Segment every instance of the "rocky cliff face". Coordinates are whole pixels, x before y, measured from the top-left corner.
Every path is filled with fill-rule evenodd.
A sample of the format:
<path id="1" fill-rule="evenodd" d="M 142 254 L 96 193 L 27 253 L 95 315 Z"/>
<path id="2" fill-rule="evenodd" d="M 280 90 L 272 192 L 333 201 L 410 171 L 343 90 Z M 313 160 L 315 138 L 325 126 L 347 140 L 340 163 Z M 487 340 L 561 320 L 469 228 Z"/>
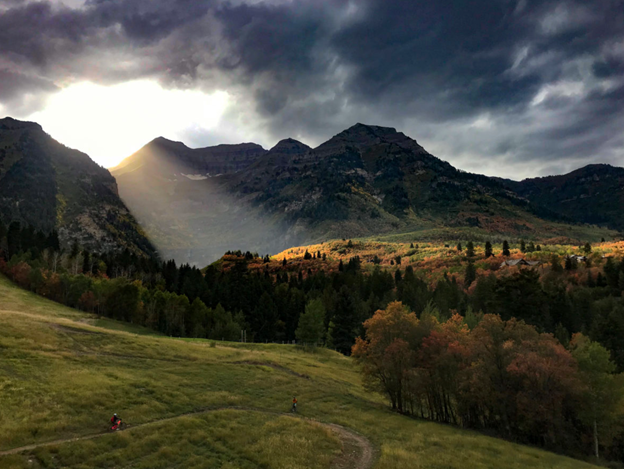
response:
<path id="1" fill-rule="evenodd" d="M 86 154 L 68 148 L 53 140 L 38 124 L 6 118 L 0 121 L 0 217 L 5 224 L 15 221 L 29 224 L 42 231 L 58 230 L 62 244 L 69 245 L 75 241 L 94 252 L 105 252 L 127 248 L 138 253 L 153 254 L 155 251 L 128 209 L 120 199 L 116 182 L 109 172 L 92 161 Z"/>

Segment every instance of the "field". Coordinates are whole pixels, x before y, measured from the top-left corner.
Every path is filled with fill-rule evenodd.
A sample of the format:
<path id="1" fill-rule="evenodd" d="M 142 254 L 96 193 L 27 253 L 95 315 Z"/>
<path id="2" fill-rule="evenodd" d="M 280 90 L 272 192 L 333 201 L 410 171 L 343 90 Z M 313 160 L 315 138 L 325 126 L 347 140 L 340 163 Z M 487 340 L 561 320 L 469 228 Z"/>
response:
<path id="1" fill-rule="evenodd" d="M 359 371 L 350 359 L 325 349 L 310 353 L 292 346 L 229 343 L 174 339 L 156 335 L 151 331 L 97 318 L 56 304 L 13 286 L 6 278 L 0 276 L 0 468 L 180 467 L 189 468 L 438 468 L 589 468 L 593 465 L 471 432 L 393 414 L 381 398 L 361 387 Z M 117 411 L 129 427 L 125 431 L 108 434 L 106 421 Z M 293 394 L 299 399 L 299 413 L 292 417 L 288 412 Z"/>

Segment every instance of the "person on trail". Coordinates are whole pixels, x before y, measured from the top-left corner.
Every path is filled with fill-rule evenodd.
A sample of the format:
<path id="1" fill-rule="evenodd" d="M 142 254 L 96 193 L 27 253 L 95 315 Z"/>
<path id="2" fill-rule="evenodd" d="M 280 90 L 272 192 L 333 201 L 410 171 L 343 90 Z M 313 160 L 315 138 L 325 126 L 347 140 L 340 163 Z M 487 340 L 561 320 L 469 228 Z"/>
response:
<path id="1" fill-rule="evenodd" d="M 121 420 L 115 412 L 113 416 L 110 420 L 110 421 L 112 425 L 111 429 L 115 430 L 118 428 L 121 421 Z"/>
<path id="2" fill-rule="evenodd" d="M 297 401 L 296 397 L 293 397 L 292 406 L 292 412 L 296 412 L 297 404 L 298 401 Z"/>

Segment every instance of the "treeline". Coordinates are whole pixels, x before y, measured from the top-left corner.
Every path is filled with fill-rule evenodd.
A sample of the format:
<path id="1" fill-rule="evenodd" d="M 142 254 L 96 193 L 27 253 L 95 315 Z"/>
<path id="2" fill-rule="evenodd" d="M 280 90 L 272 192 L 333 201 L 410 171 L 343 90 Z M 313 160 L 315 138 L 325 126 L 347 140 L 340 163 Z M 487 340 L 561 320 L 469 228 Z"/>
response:
<path id="1" fill-rule="evenodd" d="M 0 228 L 0 247 L 7 262 L 1 264 L 2 271 L 22 286 L 68 306 L 149 327 L 169 335 L 223 339 L 239 339 L 241 330 L 247 330 L 247 340 L 259 342 L 301 341 L 326 345 L 349 355 L 356 338 L 364 333 L 362 324 L 378 310 L 398 299 L 419 317 L 426 311 L 436 311 L 442 321 L 454 315 L 497 314 L 504 320 L 515 318 L 536 326 L 539 331 L 552 333 L 566 347 L 573 334 L 580 332 L 605 346 L 620 370 L 624 370 L 624 260 L 606 259 L 601 268 L 578 266 L 566 259 L 568 270 L 564 269 L 563 260 L 555 257 L 543 276 L 535 269 L 515 268 L 512 275 L 498 276 L 493 272 L 477 274 L 474 263 L 468 259 L 461 273 L 445 274 L 433 284 L 410 266 L 403 269 L 398 264 L 393 271 L 375 266 L 365 273 L 358 256 L 339 264 L 337 271 L 323 271 L 318 262 L 319 255 L 295 265 L 276 265 L 251 253 L 230 252 L 225 263 L 201 271 L 195 267 L 136 256 L 127 251 L 105 256 L 82 251 L 76 245 L 65 251 L 60 249 L 54 235 L 45 235 L 12 224 L 8 230 Z M 301 317 L 313 302 L 315 311 L 300 324 Z M 264 266 L 264 270 L 250 269 L 251 263 Z M 315 264 L 315 270 L 305 269 Z"/>
<path id="2" fill-rule="evenodd" d="M 580 451 L 598 456 L 603 452 L 611 459 L 622 459 L 624 455 L 624 434 L 622 409 L 623 383 L 620 376 L 614 375 L 616 367 L 605 348 L 580 333 L 574 335 L 566 348 L 551 334 L 539 333 L 536 328 L 516 319 L 503 320 L 499 315 L 454 315 L 446 321 L 440 320 L 435 311 L 425 311 L 419 317 L 400 302 L 393 302 L 364 323 L 366 338 L 358 338 L 352 354 L 361 365 L 368 388 L 385 393 L 394 410 L 423 418 L 488 432 L 513 440 L 536 445 L 578 456 Z"/>

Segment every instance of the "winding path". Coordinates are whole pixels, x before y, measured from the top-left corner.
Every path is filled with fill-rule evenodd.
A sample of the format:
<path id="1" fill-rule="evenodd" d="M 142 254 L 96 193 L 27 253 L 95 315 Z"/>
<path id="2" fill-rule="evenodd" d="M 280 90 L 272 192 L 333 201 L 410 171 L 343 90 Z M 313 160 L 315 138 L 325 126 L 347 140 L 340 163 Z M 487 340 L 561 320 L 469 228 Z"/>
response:
<path id="1" fill-rule="evenodd" d="M 182 417 L 226 410 L 250 411 L 301 419 L 315 423 L 331 430 L 337 435 L 342 444 L 342 453 L 331 462 L 331 469 L 371 469 L 375 460 L 373 447 L 368 439 L 352 430 L 340 425 L 324 423 L 314 419 L 293 415 L 289 413 L 284 413 L 249 407 L 231 406 L 212 408 L 182 414 L 177 416 L 156 420 L 143 424 L 128 426 L 121 431 L 137 428 L 177 419 Z M 22 453 L 41 447 L 50 446 L 97 438 L 113 434 L 109 431 L 99 433 L 23 446 L 0 452 L 0 456 Z"/>

